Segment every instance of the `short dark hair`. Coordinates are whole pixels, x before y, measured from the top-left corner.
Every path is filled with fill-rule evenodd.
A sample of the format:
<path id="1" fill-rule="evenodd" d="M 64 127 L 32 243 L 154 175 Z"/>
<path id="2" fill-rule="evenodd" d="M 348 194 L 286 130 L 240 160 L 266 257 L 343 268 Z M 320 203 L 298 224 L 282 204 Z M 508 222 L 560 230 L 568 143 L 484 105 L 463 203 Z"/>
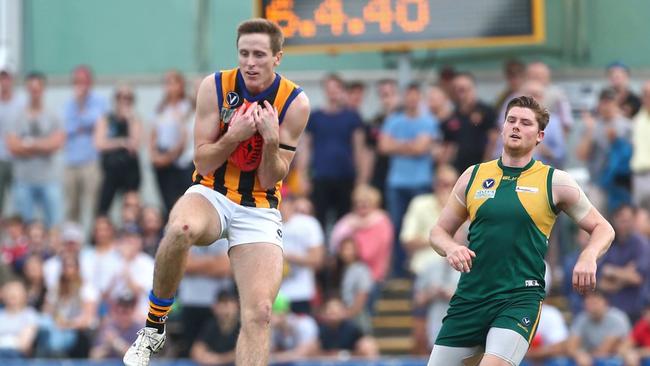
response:
<path id="1" fill-rule="evenodd" d="M 598 100 L 601 101 L 605 100 L 614 101 L 617 99 L 617 92 L 614 88 L 610 87 L 605 87 L 600 91 Z"/>
<path id="2" fill-rule="evenodd" d="M 365 85 L 363 81 L 359 80 L 352 80 L 354 81 L 349 81 L 346 85 L 346 89 L 348 90 L 361 89 L 365 89 Z"/>
<path id="3" fill-rule="evenodd" d="M 320 84 L 324 86 L 328 81 L 334 81 L 340 85 L 341 87 L 345 87 L 345 83 L 341 76 L 336 73 L 331 72 L 325 75 L 322 80 Z"/>
<path id="4" fill-rule="evenodd" d="M 508 59 L 504 64 L 504 68 L 503 70 L 505 75 L 509 77 L 519 76 L 523 76 L 525 72 L 526 67 L 524 63 L 517 59 Z"/>
<path id="5" fill-rule="evenodd" d="M 454 76 L 454 79 L 456 79 L 460 77 L 465 77 L 469 79 L 470 79 L 473 84 L 476 84 L 476 79 L 474 75 L 470 72 L 466 71 L 462 71 L 460 72 L 456 72 Z"/>
<path id="6" fill-rule="evenodd" d="M 37 71 L 34 71 L 30 72 L 26 75 L 25 80 L 28 81 L 35 79 L 40 81 L 42 82 L 46 82 L 46 77 L 44 73 Z"/>
<path id="7" fill-rule="evenodd" d="M 276 54 L 282 50 L 284 39 L 282 31 L 278 24 L 266 19 L 260 18 L 253 18 L 240 23 L 237 30 L 237 45 L 241 35 L 260 33 L 269 35 L 270 40 L 270 44 L 273 54 Z"/>
<path id="8" fill-rule="evenodd" d="M 421 90 L 421 85 L 419 82 L 415 81 L 411 81 L 406 87 L 405 90 L 408 91 L 416 91 L 420 92 Z"/>
<path id="9" fill-rule="evenodd" d="M 549 122 L 549 114 L 548 110 L 539 104 L 533 97 L 527 96 L 520 96 L 512 99 L 507 105 L 506 112 L 506 117 L 512 107 L 518 107 L 530 109 L 534 112 L 540 130 L 544 130 Z"/>

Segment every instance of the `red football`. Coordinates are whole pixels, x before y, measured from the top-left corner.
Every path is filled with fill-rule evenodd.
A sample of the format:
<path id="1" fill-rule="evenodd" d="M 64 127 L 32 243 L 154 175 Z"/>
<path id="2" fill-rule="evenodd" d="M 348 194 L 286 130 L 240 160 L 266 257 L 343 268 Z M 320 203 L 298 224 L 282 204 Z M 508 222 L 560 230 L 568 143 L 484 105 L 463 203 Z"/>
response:
<path id="1" fill-rule="evenodd" d="M 263 139 L 259 133 L 256 134 L 239 144 L 228 160 L 243 171 L 251 171 L 257 169 L 261 161 L 263 143 Z"/>

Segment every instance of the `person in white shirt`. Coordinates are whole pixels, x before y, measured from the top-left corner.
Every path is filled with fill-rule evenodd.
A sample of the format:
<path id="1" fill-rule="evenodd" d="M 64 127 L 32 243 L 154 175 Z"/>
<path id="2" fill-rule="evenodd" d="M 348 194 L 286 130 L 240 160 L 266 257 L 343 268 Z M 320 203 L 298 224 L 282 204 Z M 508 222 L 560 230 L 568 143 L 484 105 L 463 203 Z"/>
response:
<path id="1" fill-rule="evenodd" d="M 148 309 L 149 305 L 148 295 L 152 286 L 151 279 L 153 278 L 154 264 L 154 259 L 150 256 L 142 251 L 142 239 L 139 230 L 136 226 L 128 226 L 123 229 L 117 244 L 117 249 L 120 254 L 121 262 L 109 286 L 110 290 L 108 296 L 110 304 L 126 293 L 134 294 L 137 299 L 136 309 L 139 309 L 138 314 L 145 314 Z M 140 319 L 144 322 L 144 316 Z"/>
<path id="2" fill-rule="evenodd" d="M 295 198 L 290 196 L 283 199 L 280 209 L 284 222 L 282 236 L 283 240 L 285 261 L 284 276 L 281 286 L 280 291 L 290 302 L 292 313 L 311 314 L 311 302 L 316 294 L 315 271 L 321 267 L 324 259 L 324 237 L 322 228 L 316 218 L 295 211 Z"/>

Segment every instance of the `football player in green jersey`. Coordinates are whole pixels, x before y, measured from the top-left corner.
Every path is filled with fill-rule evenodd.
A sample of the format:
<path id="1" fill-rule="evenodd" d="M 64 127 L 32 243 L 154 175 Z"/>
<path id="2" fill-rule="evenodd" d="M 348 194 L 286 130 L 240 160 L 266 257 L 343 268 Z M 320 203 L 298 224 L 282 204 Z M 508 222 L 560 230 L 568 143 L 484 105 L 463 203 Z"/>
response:
<path id="1" fill-rule="evenodd" d="M 502 131 L 503 149 L 501 158 L 469 167 L 458 180 L 448 201 L 430 235 L 431 246 L 455 269 L 462 272 L 459 284 L 432 351 L 428 366 L 459 366 L 463 365 L 502 366 L 518 365 L 522 360 L 537 329 L 542 301 L 545 295 L 544 262 L 549 236 L 557 215 L 563 211 L 591 236 L 589 243 L 580 256 L 574 268 L 573 286 L 580 294 L 595 288 L 597 259 L 603 255 L 613 240 L 614 232 L 611 226 L 592 205 L 574 179 L 565 172 L 546 165 L 532 158 L 535 146 L 543 140 L 545 128 L 549 120 L 548 112 L 531 97 L 521 96 L 509 102 Z M 466 220 L 470 221 L 467 247 L 453 240 L 453 235 Z"/>

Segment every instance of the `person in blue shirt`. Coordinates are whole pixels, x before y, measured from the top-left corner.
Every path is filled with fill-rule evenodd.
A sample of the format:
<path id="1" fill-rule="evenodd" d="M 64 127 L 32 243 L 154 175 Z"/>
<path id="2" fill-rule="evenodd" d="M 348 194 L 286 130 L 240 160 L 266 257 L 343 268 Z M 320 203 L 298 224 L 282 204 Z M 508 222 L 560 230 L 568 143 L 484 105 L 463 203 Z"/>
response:
<path id="1" fill-rule="evenodd" d="M 429 192 L 432 185 L 434 165 L 432 153 L 434 142 L 439 138 L 438 124 L 434 117 L 424 111 L 421 105 L 422 97 L 419 83 L 412 83 L 406 88 L 404 102 L 404 111 L 393 114 L 387 119 L 382 129 L 379 141 L 379 150 L 389 156 L 389 168 L 386 186 L 386 193 L 387 207 L 395 228 L 396 244 L 400 230 L 402 219 L 412 198 L 420 194 Z M 405 266 L 406 254 L 401 245 L 395 245 L 393 256 L 393 274 L 397 276 L 405 275 Z"/>
<path id="2" fill-rule="evenodd" d="M 87 66 L 82 65 L 76 67 L 72 72 L 72 77 L 74 96 L 66 102 L 63 113 L 64 125 L 66 136 L 66 142 L 64 146 L 65 172 L 65 195 L 67 204 L 66 211 L 66 218 L 71 221 L 80 222 L 88 210 L 94 214 L 100 180 L 100 172 L 98 162 L 98 153 L 94 144 L 94 132 L 97 120 L 109 110 L 108 100 L 92 91 L 93 77 L 91 69 Z"/>
<path id="3" fill-rule="evenodd" d="M 328 227 L 328 218 L 333 212 L 335 221 L 351 210 L 351 194 L 356 183 L 364 181 L 365 171 L 362 162 L 363 156 L 364 134 L 361 116 L 354 110 L 349 108 L 346 101 L 347 95 L 344 86 L 343 80 L 336 75 L 328 75 L 322 82 L 326 98 L 325 106 L 311 113 L 306 130 L 308 150 L 311 154 L 310 172 L 312 179 L 312 198 L 317 218 L 323 227 Z"/>

